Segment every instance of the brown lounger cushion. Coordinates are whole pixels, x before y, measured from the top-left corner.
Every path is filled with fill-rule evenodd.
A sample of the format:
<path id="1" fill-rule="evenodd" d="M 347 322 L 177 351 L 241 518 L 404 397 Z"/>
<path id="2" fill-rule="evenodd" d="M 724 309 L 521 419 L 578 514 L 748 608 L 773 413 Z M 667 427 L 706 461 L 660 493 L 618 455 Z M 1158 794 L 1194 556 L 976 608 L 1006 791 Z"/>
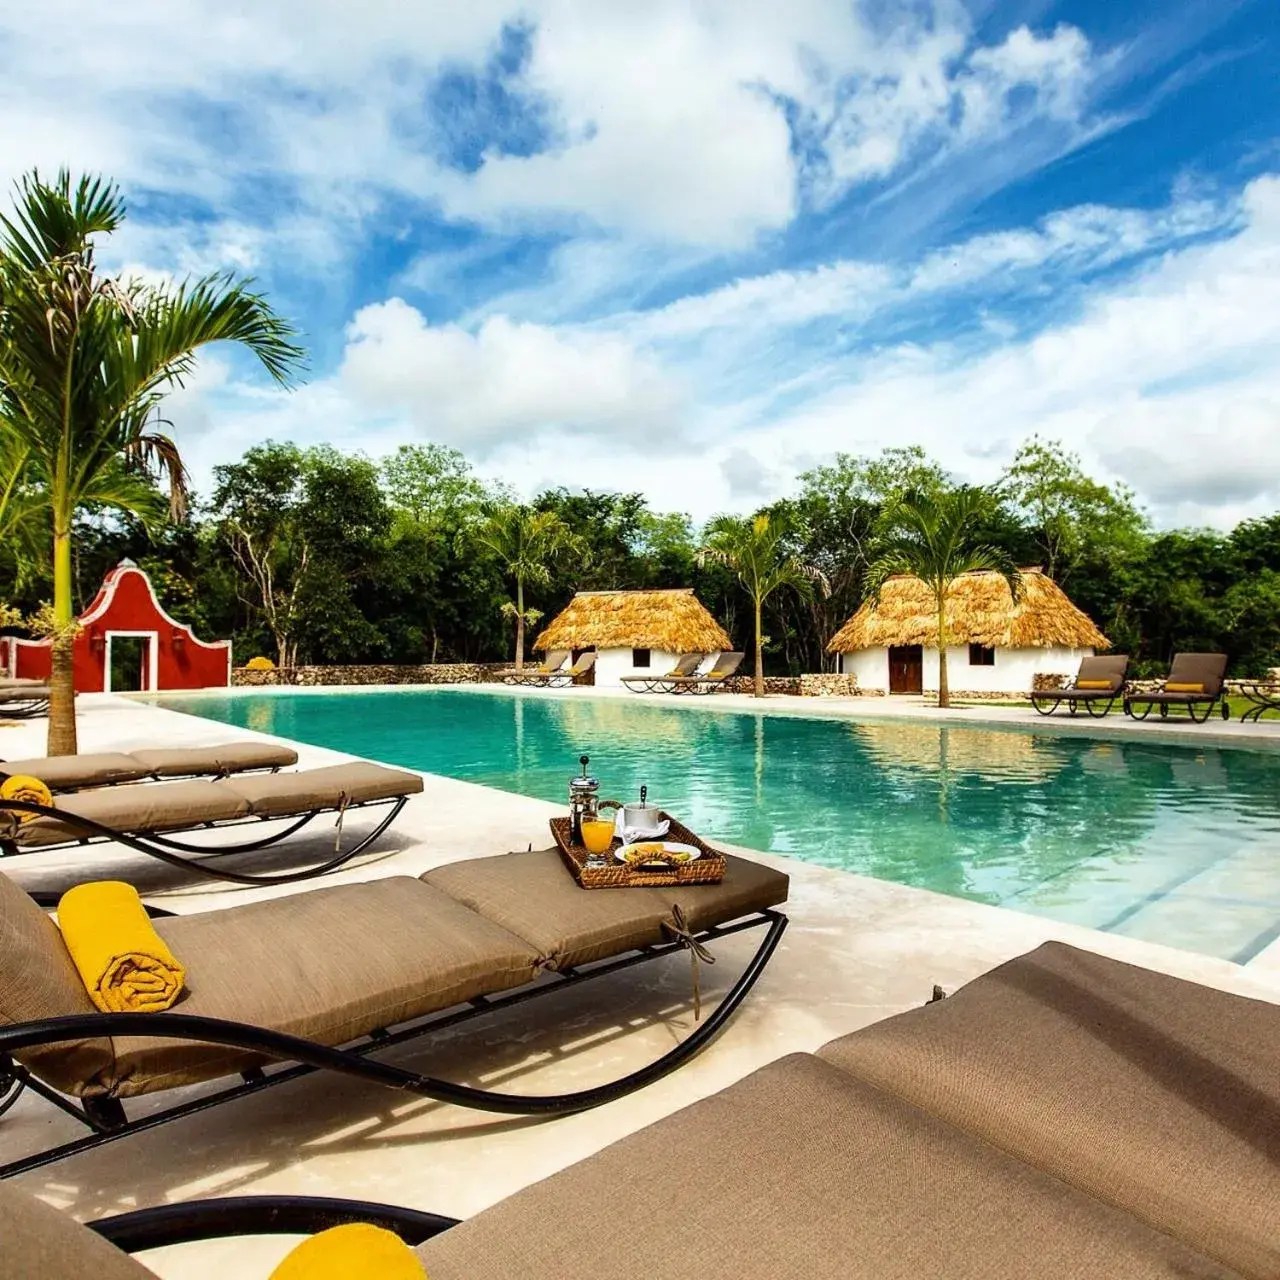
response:
<path id="1" fill-rule="evenodd" d="M 780 1280 L 1163 1280 L 1229 1277 L 1232 1273 L 1155 1230 L 897 1099 L 805 1054 L 788 1057 L 496 1205 L 418 1249 L 431 1280 L 697 1280 L 730 1276 Z"/>
<path id="2" fill-rule="evenodd" d="M 186 967 L 187 994 L 171 1012 L 235 1020 L 338 1046 L 372 1030 L 445 1008 L 478 995 L 520 986 L 536 975 L 537 956 L 531 947 L 412 877 L 394 877 L 292 894 L 239 907 L 158 920 L 155 927 Z M 237 1050 L 176 1040 L 116 1037 L 114 1063 L 93 1080 L 88 1092 L 108 1090 L 122 1096 L 198 1082 L 262 1063 L 262 1057 Z"/>
<path id="3" fill-rule="evenodd" d="M 298 815 L 313 810 L 335 808 L 344 797 L 348 804 L 371 802 L 419 793 L 424 789 L 422 775 L 365 762 L 357 762 L 305 770 L 294 773 L 235 776 L 216 784 L 231 789 L 248 803 L 253 814 L 262 817 Z"/>
<path id="4" fill-rule="evenodd" d="M 756 863 L 731 857 L 723 884 L 675 888 L 581 889 L 571 875 L 556 850 L 541 850 L 457 862 L 426 873 L 422 879 L 525 940 L 537 950 L 547 967 L 561 969 L 622 953 L 633 948 L 671 940 L 661 925 L 672 918 L 672 904 L 680 903 L 690 927 L 698 929 L 784 902 L 788 891 L 788 877 Z"/>
<path id="5" fill-rule="evenodd" d="M 821 1058 L 929 1110 L 1103 1200 L 1109 1201 L 1251 1276 L 1280 1276 L 1280 1007 L 1235 996 L 1050 942 L 965 986 L 945 1001 L 876 1024 L 823 1047 Z"/>
<path id="6" fill-rule="evenodd" d="M 116 831 L 145 833 L 188 829 L 207 822 L 222 821 L 246 816 L 251 812 L 248 802 L 224 782 L 198 780 L 177 782 L 145 783 L 105 788 L 55 797 L 55 807 L 61 811 L 86 817 Z M 21 825 L 13 838 L 21 848 L 32 848 L 90 836 L 84 828 L 52 818 L 39 817 Z"/>
<path id="7" fill-rule="evenodd" d="M 11 776 L 21 774 L 39 777 L 52 791 L 68 790 L 91 785 L 107 785 L 144 779 L 148 776 L 148 769 L 132 755 L 123 753 L 91 753 L 91 754 L 33 758 L 0 762 L 0 774 Z"/>
<path id="8" fill-rule="evenodd" d="M 47 700 L 50 695 L 50 688 L 44 684 L 34 683 L 16 686 L 0 687 L 0 704 L 7 702 L 39 700 Z"/>
<path id="9" fill-rule="evenodd" d="M 15 1024 L 97 1012 L 74 966 L 54 921 L 17 884 L 0 874 L 0 1023 Z M 60 1088 L 92 1076 L 110 1062 L 110 1043 L 106 1038 L 21 1052 L 20 1059 Z"/>
<path id="10" fill-rule="evenodd" d="M 0 1275 L 7 1280 L 78 1280 L 88 1276 L 94 1280 L 155 1280 L 155 1274 L 67 1214 L 6 1183 L 0 1183 Z"/>
<path id="11" fill-rule="evenodd" d="M 130 753 L 154 777 L 169 777 L 196 774 L 230 773 L 245 770 L 284 768 L 296 765 L 298 758 L 296 750 L 269 742 L 242 741 L 203 747 L 135 750 Z"/>

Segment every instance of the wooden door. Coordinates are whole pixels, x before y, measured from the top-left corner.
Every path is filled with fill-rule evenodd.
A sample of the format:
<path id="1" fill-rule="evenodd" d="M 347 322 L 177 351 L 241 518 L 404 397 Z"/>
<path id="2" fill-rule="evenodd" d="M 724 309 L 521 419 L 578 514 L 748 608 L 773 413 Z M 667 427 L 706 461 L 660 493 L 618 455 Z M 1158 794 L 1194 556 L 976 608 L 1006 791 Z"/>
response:
<path id="1" fill-rule="evenodd" d="M 923 651 L 921 645 L 890 647 L 889 652 L 889 693 L 894 694 L 920 694 L 923 690 Z"/>

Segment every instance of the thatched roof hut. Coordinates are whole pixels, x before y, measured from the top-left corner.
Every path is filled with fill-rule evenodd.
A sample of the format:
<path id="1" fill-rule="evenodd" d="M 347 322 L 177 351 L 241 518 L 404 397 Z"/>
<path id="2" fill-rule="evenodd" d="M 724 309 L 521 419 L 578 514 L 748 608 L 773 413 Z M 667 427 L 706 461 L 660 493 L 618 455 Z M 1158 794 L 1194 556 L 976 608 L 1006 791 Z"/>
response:
<path id="1" fill-rule="evenodd" d="M 948 600 L 949 645 L 973 644 L 992 649 L 1107 649 L 1111 644 L 1088 616 L 1073 604 L 1060 587 L 1038 569 L 1022 570 L 1020 597 L 1016 603 L 1002 574 L 985 570 L 961 575 L 952 585 Z M 913 645 L 936 646 L 937 622 L 932 594 L 924 582 L 912 576 L 891 577 L 882 587 L 878 601 L 869 599 L 829 642 L 828 652 L 851 653 L 865 649 Z"/>
<path id="2" fill-rule="evenodd" d="M 731 647 L 730 638 L 688 587 L 683 589 L 578 592 L 566 608 L 539 634 L 533 646 L 538 651 L 595 649 L 599 651 L 624 649 L 647 650 L 671 654 L 718 653 Z"/>

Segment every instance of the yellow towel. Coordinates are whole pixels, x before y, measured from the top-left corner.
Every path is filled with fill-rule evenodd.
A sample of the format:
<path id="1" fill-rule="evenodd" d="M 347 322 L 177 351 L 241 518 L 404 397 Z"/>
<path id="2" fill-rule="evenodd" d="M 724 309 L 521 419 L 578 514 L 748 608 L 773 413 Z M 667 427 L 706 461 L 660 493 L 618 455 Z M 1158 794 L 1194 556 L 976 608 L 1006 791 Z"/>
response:
<path id="1" fill-rule="evenodd" d="M 53 805 L 53 799 L 50 789 L 41 779 L 27 775 L 15 774 L 4 779 L 0 784 L 0 799 L 21 801 L 49 807 Z M 32 812 L 11 810 L 12 814 L 20 824 L 27 822 L 41 815 Z"/>
<path id="2" fill-rule="evenodd" d="M 1201 682 L 1167 682 L 1164 687 L 1164 692 L 1179 693 L 1205 693 L 1204 684 Z"/>
<path id="3" fill-rule="evenodd" d="M 186 972 L 152 925 L 135 888 L 122 882 L 94 882 L 77 886 L 63 895 L 58 904 L 58 918 L 63 940 L 95 1006 L 104 1012 L 151 1012 L 169 1009 L 181 994 Z"/>
<path id="4" fill-rule="evenodd" d="M 1082 690 L 1108 690 L 1112 688 L 1112 682 L 1109 680 L 1102 679 L 1100 680 L 1077 680 L 1075 687 Z"/>
<path id="5" fill-rule="evenodd" d="M 426 1272 L 413 1250 L 391 1231 L 368 1224 L 349 1224 L 329 1229 L 306 1239 L 289 1253 L 271 1274 L 270 1280 L 426 1280 Z"/>

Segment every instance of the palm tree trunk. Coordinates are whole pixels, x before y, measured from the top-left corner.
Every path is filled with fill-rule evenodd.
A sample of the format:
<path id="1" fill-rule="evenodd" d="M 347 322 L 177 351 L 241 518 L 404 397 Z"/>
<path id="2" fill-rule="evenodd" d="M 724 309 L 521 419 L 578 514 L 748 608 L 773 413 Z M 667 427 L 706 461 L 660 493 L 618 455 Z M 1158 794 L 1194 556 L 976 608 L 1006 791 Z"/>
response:
<path id="1" fill-rule="evenodd" d="M 48 755 L 75 755 L 78 750 L 75 704 L 73 650 L 75 635 L 73 628 L 71 534 L 69 518 L 55 520 L 54 537 L 54 615 L 56 630 L 52 640 L 51 657 L 49 724 L 46 750 Z"/>
<path id="2" fill-rule="evenodd" d="M 939 666 L 938 707 L 943 708 L 950 707 L 946 641 L 947 640 L 946 621 L 945 588 L 944 593 L 939 595 L 938 608 L 938 642 Z"/>
<path id="3" fill-rule="evenodd" d="M 522 670 L 524 663 L 524 620 L 525 616 L 524 603 L 523 578 L 518 576 L 517 581 L 516 647 L 515 662 L 515 670 Z"/>
<path id="4" fill-rule="evenodd" d="M 754 602 L 755 632 L 755 655 L 754 696 L 761 699 L 764 695 L 764 681 L 762 647 L 762 607 L 760 599 L 756 597 Z"/>

